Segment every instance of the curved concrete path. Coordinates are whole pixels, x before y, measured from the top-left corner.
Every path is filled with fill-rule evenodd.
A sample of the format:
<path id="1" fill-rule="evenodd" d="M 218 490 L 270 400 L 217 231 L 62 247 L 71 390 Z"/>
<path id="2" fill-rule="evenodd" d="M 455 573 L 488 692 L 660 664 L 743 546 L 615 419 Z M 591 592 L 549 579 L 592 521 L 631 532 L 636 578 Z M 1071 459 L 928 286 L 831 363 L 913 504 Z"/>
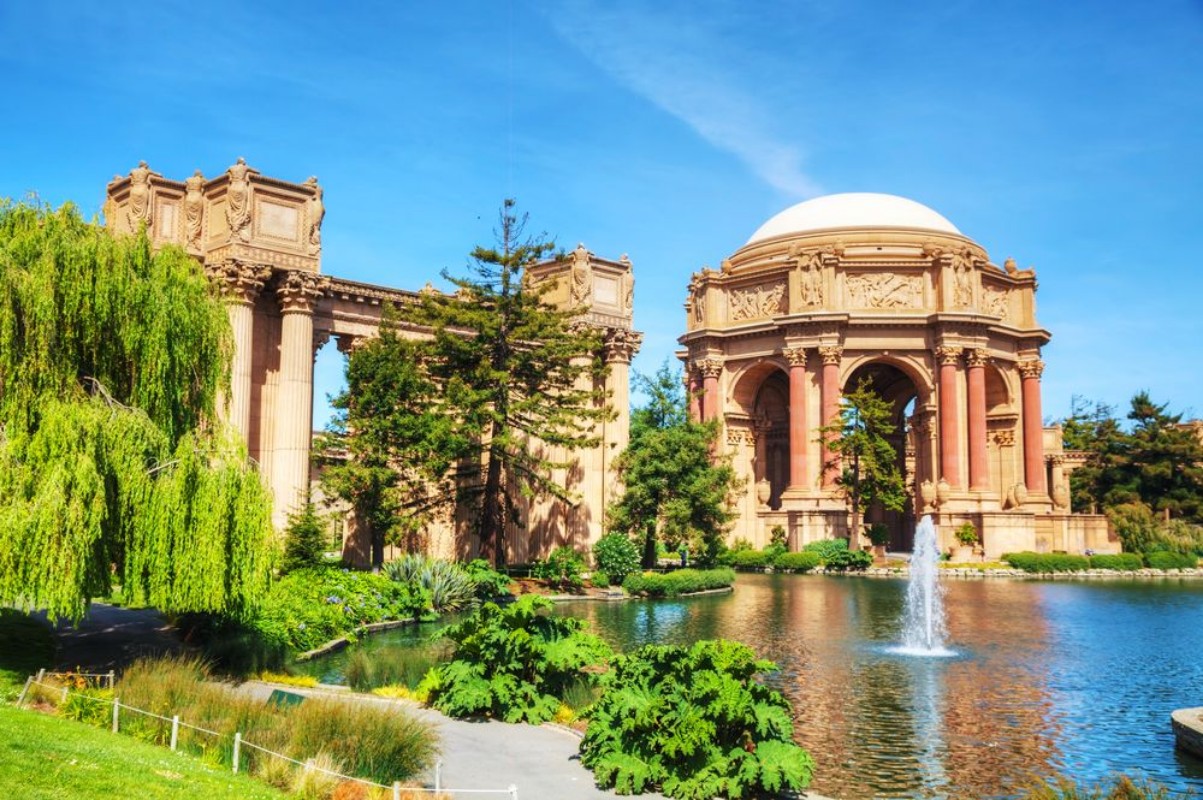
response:
<path id="1" fill-rule="evenodd" d="M 130 609 L 93 602 L 84 620 L 77 627 L 62 619 L 52 628 L 57 647 L 55 662 L 55 669 L 102 673 L 123 668 L 139 658 L 180 651 L 185 648 L 161 613 L 153 609 Z"/>

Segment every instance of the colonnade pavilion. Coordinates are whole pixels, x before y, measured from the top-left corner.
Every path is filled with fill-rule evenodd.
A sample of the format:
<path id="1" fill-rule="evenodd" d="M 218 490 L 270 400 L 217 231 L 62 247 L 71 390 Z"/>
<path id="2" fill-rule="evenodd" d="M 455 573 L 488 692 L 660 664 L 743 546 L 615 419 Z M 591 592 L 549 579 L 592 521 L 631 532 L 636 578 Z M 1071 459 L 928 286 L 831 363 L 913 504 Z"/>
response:
<path id="1" fill-rule="evenodd" d="M 870 510 L 869 520 L 888 524 L 894 548 L 909 548 L 916 514 L 935 513 L 947 547 L 954 526 L 971 521 L 981 533 L 987 557 L 1011 550 L 1114 550 L 1103 516 L 1070 513 L 1067 481 L 1077 457 L 1062 450 L 1059 430 L 1041 425 L 1040 348 L 1050 337 L 1035 321 L 1035 275 L 1007 260 L 1002 270 L 990 263 L 984 250 L 936 212 L 910 200 L 883 195 L 834 195 L 798 204 L 766 222 L 719 270 L 702 269 L 689 283 L 686 333 L 680 338 L 696 415 L 719 421 L 725 446 L 746 480 L 731 536 L 766 544 L 773 526 L 783 526 L 794 549 L 811 540 L 848 535 L 848 516 L 816 429 L 835 415 L 841 393 L 865 377 L 892 405 L 899 430 L 895 443 L 913 497 L 904 513 Z M 222 173 L 176 181 L 154 172 L 144 163 L 107 184 L 105 224 L 118 235 L 146 228 L 155 245 L 175 244 L 194 256 L 224 293 L 234 337 L 232 380 L 226 410 L 273 490 L 276 528 L 304 501 L 310 487 L 314 356 L 332 337 L 344 353 L 378 332 L 383 307 L 412 305 L 418 293 L 322 274 L 323 190 L 315 177 L 299 183 L 264 176 L 240 159 Z M 586 552 L 604 530 L 604 509 L 620 490 L 611 465 L 629 440 L 628 366 L 643 337 L 633 329 L 634 274 L 629 259 L 603 260 L 580 245 L 566 258 L 529 267 L 536 280 L 556 280 L 550 303 L 580 310 L 581 320 L 602 330 L 608 389 L 617 417 L 601 426 L 599 446 L 575 454 L 575 465 L 559 476 L 579 501 L 533 500 L 523 514 L 524 534 L 507 536 L 511 564 L 540 557 L 562 543 Z M 437 555 L 471 556 L 478 550 L 461 516 L 451 515 L 432 526 L 426 545 Z M 353 562 L 367 558 L 367 545 L 350 524 L 345 552 Z"/>
<path id="2" fill-rule="evenodd" d="M 911 495 L 904 512 L 870 508 L 865 521 L 887 524 L 894 549 L 909 549 L 917 515 L 932 514 L 946 550 L 958 525 L 974 524 L 988 558 L 1018 550 L 1117 552 L 1104 516 L 1071 513 L 1068 477 L 1082 455 L 1063 451 L 1060 428 L 1043 426 L 1041 406 L 1042 347 L 1051 338 L 1035 317 L 1036 275 L 1008 258 L 1000 269 L 983 249 L 937 212 L 916 202 L 889 194 L 835 194 L 800 203 L 767 220 L 718 270 L 705 268 L 693 275 L 686 304 L 687 331 L 680 339 L 697 417 L 719 420 L 723 443 L 746 482 L 732 534 L 763 547 L 775 526 L 785 529 L 792 550 L 812 540 L 848 536 L 848 507 L 836 484 L 838 471 L 818 429 L 837 418 L 841 395 L 864 380 L 891 405 L 896 432 L 893 443 Z"/>

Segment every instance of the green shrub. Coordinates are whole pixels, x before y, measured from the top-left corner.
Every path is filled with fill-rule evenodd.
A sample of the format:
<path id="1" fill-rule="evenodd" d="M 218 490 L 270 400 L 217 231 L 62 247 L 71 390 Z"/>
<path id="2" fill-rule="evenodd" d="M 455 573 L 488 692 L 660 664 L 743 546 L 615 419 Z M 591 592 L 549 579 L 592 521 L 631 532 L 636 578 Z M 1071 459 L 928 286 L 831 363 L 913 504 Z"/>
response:
<path id="1" fill-rule="evenodd" d="M 583 573 L 585 566 L 584 560 L 580 553 L 568 546 L 560 546 L 554 549 L 546 560 L 536 561 L 532 566 L 531 575 L 536 578 L 546 580 L 551 585 L 565 591 L 579 591 L 583 586 Z"/>
<path id="2" fill-rule="evenodd" d="M 788 536 L 785 528 L 780 525 L 774 525 L 770 531 L 770 546 L 781 549 L 781 551 L 787 550 L 787 542 Z"/>
<path id="3" fill-rule="evenodd" d="M 698 642 L 691 647 L 649 645 L 629 655 L 617 657 L 604 682 L 604 693 L 588 714 L 590 720 L 580 748 L 582 764 L 591 769 L 600 788 L 614 788 L 619 794 L 638 793 L 658 788 L 669 798 L 695 798 L 760 796 L 804 789 L 815 770 L 809 754 L 793 743 L 790 705 L 780 694 L 757 681 L 758 674 L 777 669 L 772 662 L 757 660 L 752 649 L 739 643 L 719 640 Z"/>
<path id="4" fill-rule="evenodd" d="M 736 568 L 743 569 L 753 569 L 766 567 L 771 563 L 771 559 L 768 553 L 765 551 L 749 549 L 745 550 L 733 551 L 730 555 L 730 565 Z"/>
<path id="5" fill-rule="evenodd" d="M 363 625 L 390 620 L 418 619 L 430 608 L 429 593 L 419 587 L 394 581 L 382 575 L 330 567 L 311 567 L 292 572 L 280 579 L 270 590 L 252 624 L 269 645 L 280 645 L 299 650 L 308 650 L 353 631 Z"/>
<path id="6" fill-rule="evenodd" d="M 657 598 L 670 597 L 707 590 L 730 587 L 734 582 L 735 574 L 731 568 L 719 568 L 708 570 L 696 570 L 687 568 L 665 573 L 648 573 L 629 575 L 623 583 L 623 588 L 630 594 Z"/>
<path id="7" fill-rule="evenodd" d="M 640 562 L 639 549 L 625 534 L 611 533 L 603 536 L 593 545 L 594 558 L 599 570 L 605 573 L 614 584 L 621 584 L 626 576 L 639 570 Z"/>
<path id="8" fill-rule="evenodd" d="M 592 669 L 607 662 L 612 652 L 601 639 L 584 631 L 586 623 L 581 619 L 551 615 L 552 603 L 539 595 L 526 595 L 504 608 L 488 602 L 464 621 L 442 632 L 455 646 L 453 661 L 432 668 L 417 691 L 428 694 L 430 705 L 453 717 L 492 716 L 511 722 L 540 723 L 551 720 L 570 685 L 594 679 Z"/>
<path id="9" fill-rule="evenodd" d="M 844 549 L 835 552 L 825 563 L 826 569 L 830 571 L 862 571 L 873 565 L 873 555 L 863 550 L 851 551 Z"/>
<path id="10" fill-rule="evenodd" d="M 1085 556 L 1060 553 L 1044 553 L 1022 552 L 1002 555 L 1002 560 L 1008 563 L 1014 568 L 1031 573 L 1056 573 L 1084 571 L 1090 568 L 1091 564 L 1090 560 Z"/>
<path id="11" fill-rule="evenodd" d="M 481 600 L 492 600 L 510 595 L 511 580 L 508 575 L 495 571 L 487 560 L 478 558 L 467 563 L 464 568 L 472 579 L 475 585 L 476 597 Z"/>
<path id="12" fill-rule="evenodd" d="M 890 532 L 888 527 L 883 523 L 874 523 L 869 527 L 868 536 L 871 542 L 875 546 L 884 546 L 888 544 L 890 539 Z"/>
<path id="13" fill-rule="evenodd" d="M 808 552 L 814 552 L 818 553 L 822 563 L 826 564 L 839 553 L 848 551 L 848 542 L 844 539 L 830 539 L 826 540 L 820 540 L 808 543 L 803 547 L 803 551 Z"/>
<path id="14" fill-rule="evenodd" d="M 976 528 L 973 523 L 967 522 L 956 528 L 954 535 L 959 544 L 966 546 L 971 546 L 978 543 L 978 536 Z"/>
<path id="15" fill-rule="evenodd" d="M 1197 567 L 1199 559 L 1195 555 L 1164 551 L 1146 553 L 1145 560 L 1150 568 L 1163 570 L 1172 569 L 1184 569 Z"/>
<path id="16" fill-rule="evenodd" d="M 324 553 L 326 535 L 313 503 L 306 503 L 300 512 L 290 515 L 285 532 L 285 549 L 280 571 L 285 573 L 308 567 L 321 566 L 325 560 Z"/>
<path id="17" fill-rule="evenodd" d="M 812 570 L 821 564 L 821 560 L 818 554 L 812 551 L 803 551 L 784 553 L 777 557 L 773 565 L 778 568 L 803 572 Z"/>
<path id="18" fill-rule="evenodd" d="M 595 570 L 591 573 L 590 580 L 591 584 L 597 588 L 605 588 L 615 584 L 607 572 L 600 570 Z"/>
<path id="19" fill-rule="evenodd" d="M 1120 571 L 1137 571 L 1144 567 L 1143 558 L 1137 553 L 1122 553 L 1113 555 L 1105 554 L 1094 555 L 1089 557 L 1090 567 L 1096 569 L 1104 569 Z"/>

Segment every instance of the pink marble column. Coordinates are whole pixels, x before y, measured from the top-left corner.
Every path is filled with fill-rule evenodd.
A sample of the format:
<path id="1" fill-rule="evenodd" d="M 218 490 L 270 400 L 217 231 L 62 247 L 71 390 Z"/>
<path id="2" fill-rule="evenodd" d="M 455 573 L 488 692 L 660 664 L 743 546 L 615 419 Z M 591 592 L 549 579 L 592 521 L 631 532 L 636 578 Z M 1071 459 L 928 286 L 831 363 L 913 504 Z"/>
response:
<path id="1" fill-rule="evenodd" d="M 962 347 L 937 347 L 936 356 L 939 366 L 939 391 L 938 402 L 940 449 L 940 476 L 953 489 L 961 487 L 958 399 L 957 394 L 957 380 Z"/>
<path id="2" fill-rule="evenodd" d="M 230 397 L 219 399 L 219 409 L 228 408 L 228 421 L 249 443 L 253 341 L 254 302 L 271 273 L 270 267 L 249 264 L 232 259 L 205 268 L 207 276 L 218 285 L 225 299 L 229 320 L 233 334 L 233 353 L 231 367 Z"/>
<path id="3" fill-rule="evenodd" d="M 990 480 L 987 453 L 987 444 L 985 367 L 987 360 L 986 351 L 979 349 L 971 349 L 966 354 L 967 371 L 969 470 L 970 490 L 983 491 L 988 489 Z"/>
<path id="4" fill-rule="evenodd" d="M 842 346 L 825 346 L 819 348 L 822 364 L 820 400 L 821 410 L 821 426 L 827 426 L 838 420 L 840 395 L 839 376 L 839 366 L 842 355 Z M 840 469 L 833 462 L 834 457 L 826 442 L 830 435 L 824 437 L 824 442 L 821 448 L 821 455 L 823 467 L 822 484 L 824 488 L 833 488 Z"/>
<path id="5" fill-rule="evenodd" d="M 1022 377 L 1022 411 L 1025 484 L 1029 494 L 1041 498 L 1047 495 L 1047 483 L 1045 477 L 1043 442 L 1043 425 L 1040 381 L 1044 366 L 1043 362 L 1037 359 L 1019 362 L 1018 368 Z"/>
<path id="6" fill-rule="evenodd" d="M 689 366 L 688 373 L 687 390 L 689 394 L 689 415 L 691 420 L 696 421 L 702 421 L 703 417 L 702 400 L 703 385 L 700 371 L 697 367 Z"/>
<path id="7" fill-rule="evenodd" d="M 801 489 L 809 485 L 806 454 L 808 429 L 806 415 L 806 407 L 807 403 L 806 388 L 807 379 L 806 366 L 808 351 L 801 347 L 787 347 L 782 351 L 789 365 L 789 408 L 790 488 Z"/>
<path id="8" fill-rule="evenodd" d="M 716 359 L 704 359 L 699 365 L 703 378 L 702 417 L 704 422 L 715 419 L 719 412 L 719 385 L 718 381 L 722 366 L 722 362 Z"/>
<path id="9" fill-rule="evenodd" d="M 274 495 L 273 520 L 277 529 L 284 528 L 289 514 L 298 511 L 307 497 L 312 419 L 313 364 L 314 360 L 313 309 L 326 284 L 326 280 L 312 273 L 293 271 L 284 276 L 276 290 L 282 312 L 279 385 L 274 413 L 272 473 L 271 480 Z"/>

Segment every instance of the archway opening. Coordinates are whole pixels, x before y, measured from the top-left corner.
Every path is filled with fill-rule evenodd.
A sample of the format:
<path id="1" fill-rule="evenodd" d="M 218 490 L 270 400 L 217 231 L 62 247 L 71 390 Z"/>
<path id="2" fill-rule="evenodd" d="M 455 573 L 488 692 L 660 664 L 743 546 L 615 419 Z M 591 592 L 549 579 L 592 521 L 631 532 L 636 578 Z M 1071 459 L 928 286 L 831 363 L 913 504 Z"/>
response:
<path id="1" fill-rule="evenodd" d="M 924 474 L 925 455 L 921 434 L 922 426 L 916 413 L 919 399 L 919 391 L 913 379 L 898 367 L 884 362 L 874 361 L 859 366 L 849 375 L 844 387 L 845 392 L 853 391 L 863 381 L 890 406 L 893 431 L 887 438 L 896 455 L 896 463 L 903 477 L 907 498 L 903 511 L 887 510 L 879 504 L 872 504 L 865 512 L 863 520 L 865 525 L 884 524 L 889 532 L 888 549 L 894 551 L 908 551 L 912 548 L 915 524 L 914 501 L 916 476 Z"/>
<path id="2" fill-rule="evenodd" d="M 781 497 L 789 483 L 789 387 L 787 377 L 778 370 L 768 375 L 758 388 L 754 405 L 754 414 L 759 431 L 758 436 L 762 443 L 758 447 L 757 458 L 763 463 L 757 464 L 757 480 L 767 480 L 769 484 L 769 495 L 767 503 L 770 509 L 777 510 L 781 508 Z"/>

